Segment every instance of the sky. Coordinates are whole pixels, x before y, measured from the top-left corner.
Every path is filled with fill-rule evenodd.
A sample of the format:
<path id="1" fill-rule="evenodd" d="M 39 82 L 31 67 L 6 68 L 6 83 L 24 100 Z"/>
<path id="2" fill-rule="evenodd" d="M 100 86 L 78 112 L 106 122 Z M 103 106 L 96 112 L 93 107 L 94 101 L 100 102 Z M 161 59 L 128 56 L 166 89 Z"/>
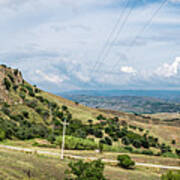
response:
<path id="1" fill-rule="evenodd" d="M 77 0 L 5 0 L 0 0 L 0 64 L 4 64 L 22 71 L 25 80 L 36 85 L 44 90 L 52 92 L 61 92 L 73 90 L 128 89 L 143 89 L 148 90 L 153 89 L 180 90 L 180 0 Z"/>

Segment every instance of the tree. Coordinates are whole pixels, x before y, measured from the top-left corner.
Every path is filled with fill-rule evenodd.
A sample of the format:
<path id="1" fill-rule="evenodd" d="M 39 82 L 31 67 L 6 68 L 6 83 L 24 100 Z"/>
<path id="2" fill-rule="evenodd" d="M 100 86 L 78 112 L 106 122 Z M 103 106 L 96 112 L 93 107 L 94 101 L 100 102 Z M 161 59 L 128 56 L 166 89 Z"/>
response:
<path id="1" fill-rule="evenodd" d="M 130 156 L 126 155 L 118 155 L 117 159 L 118 161 L 118 166 L 119 166 L 126 169 L 132 168 L 135 164 L 135 162 L 131 160 Z"/>
<path id="2" fill-rule="evenodd" d="M 173 146 L 174 145 L 176 144 L 176 140 L 173 139 L 172 142 Z"/>
<path id="3" fill-rule="evenodd" d="M 102 153 L 104 148 L 104 144 L 100 141 L 99 142 L 99 152 Z"/>
<path id="4" fill-rule="evenodd" d="M 106 118 L 101 114 L 97 116 L 96 119 L 99 120 L 106 120 Z"/>
<path id="5" fill-rule="evenodd" d="M 4 84 L 7 90 L 9 90 L 11 86 L 11 85 L 10 81 L 6 78 L 4 78 Z"/>
<path id="6" fill-rule="evenodd" d="M 0 141 L 4 140 L 6 136 L 5 132 L 1 129 L 0 130 Z"/>
<path id="7" fill-rule="evenodd" d="M 93 123 L 93 120 L 91 119 L 89 119 L 88 122 L 91 127 Z"/>
<path id="8" fill-rule="evenodd" d="M 106 180 L 106 179 L 103 174 L 104 168 L 104 164 L 100 161 L 102 160 L 97 160 L 90 162 L 83 162 L 82 160 L 78 160 L 80 161 L 74 162 L 69 163 L 69 166 L 70 170 L 66 170 L 65 173 L 69 175 L 69 177 L 65 179 L 67 180 Z"/>
<path id="9" fill-rule="evenodd" d="M 170 171 L 166 174 L 161 176 L 161 180 L 179 180 L 180 178 L 180 172 L 174 172 Z"/>
<path id="10" fill-rule="evenodd" d="M 126 136 L 121 139 L 123 140 L 121 140 L 124 145 L 129 145 L 130 143 L 130 141 L 128 137 Z"/>
<path id="11" fill-rule="evenodd" d="M 63 104 L 62 109 L 63 111 L 67 111 L 68 109 L 68 107 L 64 105 Z"/>
<path id="12" fill-rule="evenodd" d="M 141 147 L 141 143 L 140 140 L 136 139 L 138 140 L 135 139 L 133 143 L 133 146 L 136 148 L 140 148 Z"/>
<path id="13" fill-rule="evenodd" d="M 105 141 L 107 145 L 112 145 L 112 141 L 109 137 L 105 137 Z"/>
<path id="14" fill-rule="evenodd" d="M 180 149 L 176 149 L 176 153 L 179 157 L 180 155 Z"/>

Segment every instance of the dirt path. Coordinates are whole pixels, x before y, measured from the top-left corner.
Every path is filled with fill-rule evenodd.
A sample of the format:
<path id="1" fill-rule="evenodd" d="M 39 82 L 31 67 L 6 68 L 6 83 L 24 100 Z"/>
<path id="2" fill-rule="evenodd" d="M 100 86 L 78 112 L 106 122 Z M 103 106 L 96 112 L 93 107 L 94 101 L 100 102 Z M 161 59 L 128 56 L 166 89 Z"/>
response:
<path id="1" fill-rule="evenodd" d="M 48 155 L 59 156 L 60 159 L 60 153 L 56 153 L 42 150 L 36 150 L 28 148 L 17 147 L 5 145 L 0 145 L 0 148 L 6 149 L 19 151 L 26 152 L 35 153 L 39 154 Z M 164 169 L 179 170 L 180 170 L 180 167 L 176 166 L 157 165 L 146 163 L 137 163 L 136 161 L 136 166 L 151 167 Z M 93 157 L 84 157 L 75 155 L 65 154 L 64 156 L 68 158 L 77 159 L 82 159 L 86 160 L 84 159 L 93 160 L 97 160 L 97 158 Z M 115 160 L 107 159 L 102 159 L 103 162 L 113 163 L 117 163 L 119 161 Z"/>

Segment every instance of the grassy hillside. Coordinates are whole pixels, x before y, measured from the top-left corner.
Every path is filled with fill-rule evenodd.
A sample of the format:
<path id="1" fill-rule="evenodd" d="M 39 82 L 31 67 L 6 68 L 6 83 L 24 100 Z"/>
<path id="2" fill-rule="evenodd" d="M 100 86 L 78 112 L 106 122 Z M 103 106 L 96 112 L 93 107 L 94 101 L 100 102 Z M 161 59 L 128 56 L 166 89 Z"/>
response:
<path id="1" fill-rule="evenodd" d="M 155 155 L 164 155 L 164 153 L 176 157 L 179 155 L 179 149 L 176 156 L 175 153 L 179 146 L 179 140 L 178 136 L 180 128 L 176 127 L 168 126 L 168 124 L 163 124 L 160 119 L 157 124 L 152 117 L 147 117 L 144 115 L 140 115 L 117 112 L 103 110 L 90 108 L 55 95 L 43 91 L 36 87 L 31 85 L 23 79 L 22 75 L 19 70 L 8 68 L 2 65 L 0 68 L 0 110 L 0 122 L 1 126 L 0 131 L 0 140 L 7 139 L 19 139 L 24 140 L 38 138 L 46 139 L 52 144 L 58 145 L 61 144 L 62 126 L 63 128 L 62 122 L 66 119 L 69 123 L 66 134 L 68 134 L 66 148 L 71 149 L 96 149 L 99 147 L 99 143 L 104 144 L 104 150 L 109 151 L 140 153 Z M 163 128 L 167 126 L 169 127 L 164 130 L 159 131 L 159 128 Z M 164 136 L 169 132 L 170 133 L 168 137 Z M 172 146 L 173 139 L 174 141 Z"/>

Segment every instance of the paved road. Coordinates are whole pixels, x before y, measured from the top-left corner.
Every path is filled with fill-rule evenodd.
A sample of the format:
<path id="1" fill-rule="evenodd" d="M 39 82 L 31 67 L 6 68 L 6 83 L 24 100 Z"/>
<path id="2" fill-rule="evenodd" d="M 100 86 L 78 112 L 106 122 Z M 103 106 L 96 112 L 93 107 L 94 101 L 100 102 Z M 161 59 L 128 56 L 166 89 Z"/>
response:
<path id="1" fill-rule="evenodd" d="M 40 154 L 44 154 L 45 156 L 45 154 L 49 155 L 58 156 L 60 157 L 60 153 L 56 153 L 42 150 L 34 150 L 34 149 L 18 147 L 5 145 L 0 145 L 0 148 L 13 150 L 27 152 Z M 180 170 L 180 167 L 176 166 L 157 165 L 153 164 L 145 163 L 136 163 L 136 166 L 152 167 L 156 168 L 167 169 L 176 170 Z M 99 158 L 91 157 L 84 157 L 75 155 L 65 154 L 64 156 L 69 158 L 76 159 L 83 159 L 96 160 Z M 119 162 L 116 160 L 106 159 L 102 159 L 103 162 L 115 163 Z"/>

